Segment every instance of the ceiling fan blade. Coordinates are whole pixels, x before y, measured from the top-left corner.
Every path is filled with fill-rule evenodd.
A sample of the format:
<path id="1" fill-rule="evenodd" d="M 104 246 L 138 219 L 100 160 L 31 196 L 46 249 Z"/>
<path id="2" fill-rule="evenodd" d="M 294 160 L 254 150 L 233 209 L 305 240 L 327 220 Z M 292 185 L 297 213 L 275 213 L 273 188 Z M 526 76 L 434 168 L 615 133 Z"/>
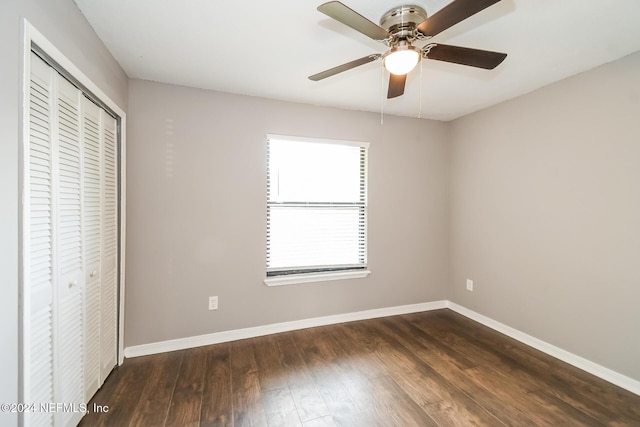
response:
<path id="1" fill-rule="evenodd" d="M 388 92 L 387 98 L 389 99 L 397 97 L 403 95 L 404 93 L 406 78 L 406 74 L 402 75 L 397 75 L 390 73 Z"/>
<path id="2" fill-rule="evenodd" d="M 339 1 L 330 1 L 319 6 L 317 10 L 334 19 L 375 40 L 383 40 L 389 37 L 389 33 L 383 28 L 351 9 Z"/>
<path id="3" fill-rule="evenodd" d="M 482 50 L 463 47 L 439 44 L 436 44 L 431 46 L 426 55 L 427 58 L 442 61 L 481 68 L 486 69 L 493 69 L 501 63 L 506 58 L 507 54 L 503 53 Z"/>
<path id="4" fill-rule="evenodd" d="M 417 29 L 423 34 L 427 36 L 434 36 L 469 17 L 500 1 L 501 0 L 455 0 L 418 25 Z"/>
<path id="5" fill-rule="evenodd" d="M 313 75 L 308 77 L 310 80 L 317 81 L 321 80 L 334 75 L 348 70 L 374 61 L 380 58 L 382 56 L 379 54 L 374 54 L 367 56 L 332 68 Z"/>

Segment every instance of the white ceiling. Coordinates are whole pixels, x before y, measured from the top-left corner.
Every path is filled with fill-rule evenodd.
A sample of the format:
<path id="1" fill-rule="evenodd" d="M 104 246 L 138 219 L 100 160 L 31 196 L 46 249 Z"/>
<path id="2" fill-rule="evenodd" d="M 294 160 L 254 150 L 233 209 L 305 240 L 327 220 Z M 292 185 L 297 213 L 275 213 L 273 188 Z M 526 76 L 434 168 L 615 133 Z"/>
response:
<path id="1" fill-rule="evenodd" d="M 451 120 L 617 59 L 640 50 L 640 0 L 504 0 L 434 37 L 431 41 L 508 53 L 506 60 L 493 71 L 489 71 L 431 60 L 422 61 L 422 85 L 418 67 L 409 75 L 404 96 L 386 101 L 387 74 L 383 75 L 381 61 L 368 64 L 318 82 L 309 81 L 307 76 L 372 53 L 383 53 L 387 47 L 318 12 L 315 8 L 325 0 L 244 0 L 239 2 L 212 0 L 75 0 L 99 36 L 130 77 L 241 94 L 373 112 L 417 117 L 422 100 L 422 117 L 443 120 Z M 376 23 L 386 11 L 403 3 L 397 0 L 342 0 L 345 4 Z M 408 0 L 404 3 L 422 6 L 431 16 L 451 0 Z"/>

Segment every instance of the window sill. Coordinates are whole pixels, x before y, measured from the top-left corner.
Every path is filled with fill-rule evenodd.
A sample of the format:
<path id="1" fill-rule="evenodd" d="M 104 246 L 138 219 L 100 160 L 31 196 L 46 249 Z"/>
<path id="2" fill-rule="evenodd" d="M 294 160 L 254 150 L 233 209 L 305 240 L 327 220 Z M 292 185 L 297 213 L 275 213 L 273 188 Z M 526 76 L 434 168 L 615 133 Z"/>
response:
<path id="1" fill-rule="evenodd" d="M 270 277 L 265 279 L 264 282 L 267 286 L 276 286 L 296 284 L 317 282 L 326 281 L 350 279 L 361 278 L 367 277 L 371 272 L 368 270 L 355 270 L 353 271 L 327 272 L 321 273 L 298 274 L 289 276 L 284 276 Z"/>

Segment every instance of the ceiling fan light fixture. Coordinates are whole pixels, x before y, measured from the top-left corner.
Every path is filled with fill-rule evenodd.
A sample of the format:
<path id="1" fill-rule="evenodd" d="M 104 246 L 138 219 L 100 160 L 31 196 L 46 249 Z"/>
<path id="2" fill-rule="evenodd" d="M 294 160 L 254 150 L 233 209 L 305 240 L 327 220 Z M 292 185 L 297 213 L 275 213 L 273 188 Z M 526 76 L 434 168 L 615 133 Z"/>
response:
<path id="1" fill-rule="evenodd" d="M 421 58 L 421 50 L 407 43 L 405 44 L 400 44 L 390 49 L 383 57 L 383 63 L 386 69 L 391 73 L 397 75 L 405 75 L 415 68 Z"/>

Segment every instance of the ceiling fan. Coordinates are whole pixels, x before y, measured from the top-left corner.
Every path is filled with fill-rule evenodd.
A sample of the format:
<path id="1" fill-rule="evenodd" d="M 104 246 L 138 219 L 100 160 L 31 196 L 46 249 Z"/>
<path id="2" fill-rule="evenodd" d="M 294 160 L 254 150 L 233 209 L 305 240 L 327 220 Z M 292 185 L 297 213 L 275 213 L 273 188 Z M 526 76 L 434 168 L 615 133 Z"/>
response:
<path id="1" fill-rule="evenodd" d="M 382 58 L 384 66 L 390 74 L 387 98 L 393 98 L 403 95 L 407 75 L 418 63 L 422 58 L 431 59 L 486 69 L 493 69 L 505 59 L 508 54 L 429 42 L 421 48 L 413 45 L 427 40 L 454 25 L 496 3 L 501 0 L 453 0 L 452 2 L 433 15 L 429 17 L 423 8 L 413 5 L 404 5 L 391 9 L 382 16 L 378 25 L 338 1 L 331 1 L 320 5 L 317 10 L 377 41 L 384 43 L 390 48 L 383 54 L 372 54 L 309 76 L 310 80 L 317 81 Z"/>

